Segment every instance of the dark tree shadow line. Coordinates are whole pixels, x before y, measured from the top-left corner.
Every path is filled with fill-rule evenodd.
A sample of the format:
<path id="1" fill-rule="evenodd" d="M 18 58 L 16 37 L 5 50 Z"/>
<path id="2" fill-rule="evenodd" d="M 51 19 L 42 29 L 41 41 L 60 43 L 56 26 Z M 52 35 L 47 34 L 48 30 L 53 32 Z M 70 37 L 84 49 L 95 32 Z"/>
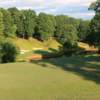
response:
<path id="1" fill-rule="evenodd" d="M 78 75 L 82 77 L 87 80 L 93 81 L 98 84 L 100 84 L 100 56 L 94 56 L 90 55 L 92 56 L 83 56 L 82 58 L 82 56 L 66 57 L 65 56 L 57 58 L 47 59 L 42 60 L 38 61 L 34 61 L 31 63 L 35 63 L 41 65 L 43 67 L 48 67 L 47 64 L 48 63 L 56 66 L 57 67 L 58 67 L 66 71 L 68 71 L 73 72 L 73 73 Z"/>

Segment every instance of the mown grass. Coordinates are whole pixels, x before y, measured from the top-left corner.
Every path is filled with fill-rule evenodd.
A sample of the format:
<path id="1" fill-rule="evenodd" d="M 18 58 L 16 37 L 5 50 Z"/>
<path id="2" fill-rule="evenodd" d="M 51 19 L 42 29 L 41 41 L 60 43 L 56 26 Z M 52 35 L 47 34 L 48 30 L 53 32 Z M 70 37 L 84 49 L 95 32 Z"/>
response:
<path id="1" fill-rule="evenodd" d="M 38 61 L 34 61 L 31 63 L 24 62 L 22 63 L 0 64 L 0 100 L 99 100 L 100 98 L 100 56 L 87 56 L 85 57 L 72 57 L 68 58 L 64 57 L 60 58 L 45 60 Z"/>

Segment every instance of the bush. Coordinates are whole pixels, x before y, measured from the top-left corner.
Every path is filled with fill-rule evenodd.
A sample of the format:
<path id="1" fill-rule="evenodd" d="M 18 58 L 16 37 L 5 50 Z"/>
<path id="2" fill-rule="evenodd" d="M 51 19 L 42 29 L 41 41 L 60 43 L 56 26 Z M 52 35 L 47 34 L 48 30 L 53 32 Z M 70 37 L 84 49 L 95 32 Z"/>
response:
<path id="1" fill-rule="evenodd" d="M 14 62 L 16 60 L 16 56 L 17 56 L 19 49 L 18 51 L 18 47 L 17 49 L 16 46 L 10 42 L 8 41 L 3 41 L 5 42 L 1 42 L 0 45 L 0 59 L 1 57 L 0 61 L 3 63 Z"/>
<path id="2" fill-rule="evenodd" d="M 77 43 L 75 43 L 65 42 L 63 45 L 63 51 L 66 56 L 78 55 L 81 51 L 82 50 L 78 47 Z"/>

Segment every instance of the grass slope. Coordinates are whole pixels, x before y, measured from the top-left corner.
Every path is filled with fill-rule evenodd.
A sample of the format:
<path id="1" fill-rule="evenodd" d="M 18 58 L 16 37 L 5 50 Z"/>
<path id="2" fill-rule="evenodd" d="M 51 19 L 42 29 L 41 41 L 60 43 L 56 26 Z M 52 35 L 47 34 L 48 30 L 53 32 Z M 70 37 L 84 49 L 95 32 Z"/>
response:
<path id="1" fill-rule="evenodd" d="M 28 51 L 23 54 L 18 55 L 17 60 L 17 61 L 22 60 L 28 60 L 26 59 L 30 57 L 34 54 L 36 54 L 40 53 L 38 54 L 45 53 L 58 51 L 60 46 L 62 45 L 60 44 L 55 40 L 50 40 L 43 42 L 41 42 L 33 38 L 30 38 L 29 40 L 18 38 L 13 38 L 15 39 L 11 39 L 14 44 L 17 44 L 15 45 L 21 49 L 19 50 L 23 50 Z"/>
<path id="2" fill-rule="evenodd" d="M 58 49 L 60 45 L 56 40 L 50 40 L 43 42 L 41 42 L 35 39 L 31 38 L 28 40 L 19 38 L 15 38 L 11 40 L 22 50 L 33 50 L 35 48 L 41 48 L 45 50 L 48 50 L 49 48 Z"/>
<path id="3" fill-rule="evenodd" d="M 30 38 L 29 40 L 18 38 L 12 38 L 14 39 L 9 39 L 18 47 L 19 47 L 20 50 L 28 51 L 23 54 L 18 55 L 17 60 L 20 61 L 18 60 L 23 60 L 27 59 L 27 58 L 32 56 L 32 55 L 36 53 L 36 54 L 39 53 L 40 54 L 41 53 L 56 52 L 58 51 L 61 45 L 62 44 L 60 44 L 55 40 L 50 40 L 43 42 L 41 42 L 33 38 Z"/>
<path id="4" fill-rule="evenodd" d="M 43 48 L 43 47 L 42 43 L 34 39 L 26 40 L 27 39 L 15 38 L 14 37 L 13 42 L 22 50 L 33 50 L 33 48 L 39 48 L 37 47 L 42 48 Z"/>
<path id="5" fill-rule="evenodd" d="M 34 61 L 33 63 L 29 63 L 25 62 L 26 63 L 21 63 L 1 64 L 0 67 L 0 100 L 99 100 L 100 98 L 100 57 L 96 56 L 89 56 L 85 57 L 76 57 L 68 58 L 64 57 L 60 58 L 46 60 L 40 61 Z"/>

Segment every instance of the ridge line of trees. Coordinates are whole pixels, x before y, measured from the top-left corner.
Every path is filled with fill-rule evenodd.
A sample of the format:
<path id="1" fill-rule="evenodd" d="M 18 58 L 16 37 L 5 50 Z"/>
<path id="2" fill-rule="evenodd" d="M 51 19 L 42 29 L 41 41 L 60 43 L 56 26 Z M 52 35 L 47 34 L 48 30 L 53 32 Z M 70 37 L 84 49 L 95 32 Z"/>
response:
<path id="1" fill-rule="evenodd" d="M 89 25 L 90 21 L 87 20 L 85 21 L 81 19 L 77 19 L 63 15 L 60 15 L 56 16 L 44 13 L 41 13 L 37 16 L 35 11 L 30 9 L 26 10 L 18 10 L 18 9 L 14 7 L 12 8 L 6 9 L 0 8 L 0 35 L 3 35 L 5 37 L 18 37 L 26 39 L 29 39 L 31 37 L 36 38 L 43 41 L 47 40 L 53 37 L 58 40 L 63 42 L 66 41 L 72 40 L 73 41 L 75 40 L 84 41 L 86 37 L 88 32 L 87 27 L 89 27 Z"/>

